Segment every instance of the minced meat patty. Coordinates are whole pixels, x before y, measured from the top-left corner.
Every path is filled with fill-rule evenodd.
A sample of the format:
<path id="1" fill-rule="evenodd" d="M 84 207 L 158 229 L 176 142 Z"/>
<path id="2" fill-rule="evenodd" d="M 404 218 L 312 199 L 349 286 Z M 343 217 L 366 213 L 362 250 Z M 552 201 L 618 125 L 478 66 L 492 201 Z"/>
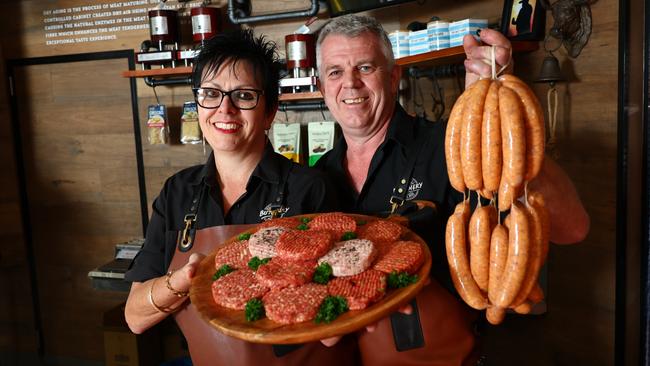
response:
<path id="1" fill-rule="evenodd" d="M 215 269 L 218 269 L 227 264 L 236 269 L 242 268 L 246 268 L 248 263 L 251 258 L 251 255 L 248 248 L 248 240 L 242 240 L 226 245 L 219 249 L 215 255 Z"/>
<path id="2" fill-rule="evenodd" d="M 389 273 L 393 271 L 398 272 L 403 272 L 414 273 L 422 264 L 424 260 L 424 252 L 420 243 L 412 241 L 398 241 L 391 246 L 389 250 L 378 258 L 373 267 L 375 269 L 385 273 Z"/>
<path id="3" fill-rule="evenodd" d="M 358 274 L 369 268 L 376 256 L 377 252 L 374 245 L 371 241 L 363 239 L 354 239 L 336 243 L 330 251 L 318 260 L 319 264 L 325 262 L 331 266 L 333 275 L 337 277 L 344 276 L 350 276 Z"/>
<path id="4" fill-rule="evenodd" d="M 251 299 L 261 297 L 269 291 L 269 288 L 259 283 L 256 278 L 252 270 L 248 269 L 241 269 L 227 274 L 221 277 L 212 283 L 212 292 L 214 300 L 217 304 L 227 308 L 238 310 L 244 310 L 246 303 Z"/>
<path id="5" fill-rule="evenodd" d="M 259 282 L 272 290 L 278 290 L 287 287 L 296 287 L 302 285 L 311 281 L 316 267 L 316 261 L 299 262 L 286 260 L 276 257 L 268 263 L 259 267 L 255 274 Z"/>
<path id="6" fill-rule="evenodd" d="M 328 283 L 328 291 L 331 296 L 341 296 L 346 298 L 350 310 L 358 310 L 366 308 L 369 304 L 377 301 L 385 295 L 386 291 L 386 275 L 380 271 L 371 269 L 353 276 L 335 278 Z"/>
<path id="7" fill-rule="evenodd" d="M 330 249 L 333 243 L 332 235 L 329 231 L 313 230 L 290 230 L 281 234 L 276 243 L 275 248 L 277 256 L 290 260 L 299 261 L 315 260 L 327 253 Z"/>
<path id="8" fill-rule="evenodd" d="M 357 227 L 356 220 L 351 217 L 339 212 L 321 214 L 313 218 L 308 224 L 310 230 L 328 230 L 333 232 L 335 236 L 335 240 L 340 240 L 344 233 L 349 232 L 355 232 Z"/>
<path id="9" fill-rule="evenodd" d="M 382 241 L 393 242 L 399 240 L 403 232 L 403 228 L 401 225 L 385 220 L 374 220 L 362 225 L 358 226 L 357 230 L 359 239 L 367 239 L 374 242 L 377 241 Z"/>
<path id="10" fill-rule="evenodd" d="M 285 324 L 289 324 L 298 323 L 314 319 L 318 311 L 321 304 L 328 294 L 327 286 L 313 283 L 309 283 L 298 287 L 288 287 L 281 290 L 269 292 L 263 299 L 266 315 L 270 319 L 278 323 Z"/>

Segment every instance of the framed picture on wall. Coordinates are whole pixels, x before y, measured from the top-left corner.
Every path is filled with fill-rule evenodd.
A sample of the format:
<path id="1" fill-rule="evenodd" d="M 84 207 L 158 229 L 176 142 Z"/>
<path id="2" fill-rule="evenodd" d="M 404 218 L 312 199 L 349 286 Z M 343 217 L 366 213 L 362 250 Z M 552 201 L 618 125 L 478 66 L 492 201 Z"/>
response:
<path id="1" fill-rule="evenodd" d="M 505 0 L 503 9 L 501 29 L 502 33 L 512 40 L 530 40 L 539 41 L 544 39 L 545 31 L 545 17 L 546 11 L 539 0 Z"/>

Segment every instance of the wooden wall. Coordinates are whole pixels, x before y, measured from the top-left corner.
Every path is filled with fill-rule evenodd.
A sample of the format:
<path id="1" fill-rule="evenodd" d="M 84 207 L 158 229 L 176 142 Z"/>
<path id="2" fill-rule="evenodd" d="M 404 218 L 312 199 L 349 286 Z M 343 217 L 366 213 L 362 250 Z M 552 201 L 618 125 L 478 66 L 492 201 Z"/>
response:
<path id="1" fill-rule="evenodd" d="M 502 326 L 482 329 L 484 352 L 493 365 L 609 365 L 613 363 L 614 341 L 615 226 L 616 96 L 617 70 L 618 1 L 602 0 L 592 6 L 593 33 L 587 46 L 576 60 L 569 59 L 563 49 L 557 52 L 563 68 L 571 77 L 571 83 L 559 84 L 560 104 L 558 116 L 559 162 L 573 179 L 592 219 L 592 229 L 585 242 L 574 246 L 552 246 L 548 268 L 549 287 L 547 314 L 535 317 L 510 316 Z M 96 195 L 106 195 L 91 213 L 93 230 L 76 227 L 72 233 L 64 233 L 59 230 L 35 232 L 35 237 L 44 240 L 43 235 L 54 232 L 70 241 L 76 235 L 84 244 L 62 244 L 70 257 L 66 263 L 49 263 L 52 259 L 63 260 L 49 249 L 38 252 L 40 286 L 56 286 L 59 282 L 72 283 L 60 292 L 42 289 L 42 301 L 47 305 L 44 310 L 47 352 L 64 358 L 102 361 L 100 312 L 125 299 L 124 294 L 93 291 L 86 276 L 87 270 L 110 260 L 114 243 L 138 235 L 138 227 L 104 217 L 102 210 L 111 206 L 128 215 L 137 215 L 137 187 L 126 188 L 118 181 L 103 183 L 102 177 L 78 169 L 71 171 L 69 160 L 63 152 L 60 160 L 48 160 L 48 168 L 40 164 L 39 172 L 95 181 L 79 193 L 95 200 Z M 0 351 L 34 351 L 34 338 L 28 327 L 32 321 L 28 287 L 18 280 L 27 276 L 25 255 L 21 245 L 8 245 L 22 242 L 19 214 L 19 206 L 5 89 L 0 92 L 0 163 L 7 173 L 0 178 L 0 224 L 7 228 L 0 235 L 0 292 L 11 294 L 0 299 Z M 20 1 L 0 0 L 3 19 L 0 25 L 2 36 L 0 46 L 4 59 L 10 59 L 123 49 L 137 49 L 141 41 L 149 37 L 147 30 L 117 33 L 118 40 L 71 45 L 44 46 L 42 10 L 87 5 L 82 0 Z M 86 128 L 82 151 L 100 161 L 108 154 L 118 154 L 122 162 L 104 168 L 132 180 L 134 162 L 132 138 L 128 136 L 130 125 L 130 102 L 121 96 L 102 110 L 118 117 L 110 129 L 99 128 L 91 111 L 100 108 L 95 104 L 83 103 L 88 113 L 74 113 L 79 128 Z M 416 3 L 370 12 L 382 21 L 387 30 L 403 28 L 413 20 L 425 21 L 434 15 L 449 19 L 483 17 L 496 24 L 501 16 L 502 1 L 466 1 L 439 0 Z M 187 146 L 176 143 L 164 146 L 148 146 L 143 127 L 144 155 L 147 196 L 150 205 L 166 177 L 181 168 L 205 160 L 201 145 Z M 42 112 L 36 101 L 74 94 L 71 103 L 83 102 L 79 89 L 83 84 L 110 91 L 126 82 L 117 76 L 122 66 L 114 64 L 111 74 L 86 72 L 82 83 L 71 83 L 63 89 L 48 89 L 65 68 L 38 70 L 43 73 L 34 89 L 42 91 L 25 107 L 32 116 Z M 177 136 L 181 104 L 192 97 L 186 87 L 157 87 L 156 92 L 160 101 L 169 106 L 173 135 Z M 254 28 L 284 46 L 283 37 L 302 24 L 299 20 L 256 24 Z M 535 78 L 545 52 L 516 55 L 516 74 L 529 81 Z M 310 4 L 307 0 L 276 1 L 254 0 L 254 13 L 306 9 Z M 145 120 L 147 106 L 156 100 L 152 89 L 137 80 L 140 120 Z M 305 122 L 322 119 L 321 113 L 277 113 L 276 122 Z M 76 313 L 74 326 L 80 328 L 74 332 L 52 320 L 63 311 Z M 448 108 L 460 91 L 453 79 L 442 79 Z M 73 113 L 74 108 L 48 103 L 50 113 Z M 94 145 L 103 138 L 110 139 L 113 152 Z M 533 86 L 544 105 L 547 85 Z M 417 84 L 427 97 L 431 82 L 421 79 Z M 45 220 L 61 211 L 46 211 L 36 216 Z M 51 194 L 42 196 L 30 186 L 33 195 L 47 202 Z M 69 211 L 81 207 L 78 202 L 65 202 Z M 61 137 L 62 131 L 48 130 L 51 135 Z M 430 99 L 425 97 L 425 109 L 430 109 Z M 114 97 L 100 94 L 96 97 L 108 100 Z M 75 67 L 69 73 L 84 72 Z M 319 23 L 328 16 L 321 13 Z"/>

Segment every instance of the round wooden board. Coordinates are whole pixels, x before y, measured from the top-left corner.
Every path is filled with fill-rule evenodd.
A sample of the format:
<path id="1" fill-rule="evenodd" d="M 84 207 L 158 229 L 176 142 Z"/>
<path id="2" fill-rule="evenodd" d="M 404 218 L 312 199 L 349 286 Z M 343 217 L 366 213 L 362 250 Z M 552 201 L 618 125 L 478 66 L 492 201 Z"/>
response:
<path id="1" fill-rule="evenodd" d="M 425 242 L 413 232 L 406 228 L 401 240 L 409 240 L 419 242 L 422 246 L 425 258 L 424 263 L 417 272 L 418 278 L 417 282 L 404 288 L 393 290 L 388 290 L 387 295 L 379 301 L 362 310 L 350 311 L 343 314 L 329 324 L 323 323 L 318 324 L 312 321 L 288 325 L 280 324 L 265 318 L 252 322 L 246 321 L 244 311 L 234 310 L 219 306 L 214 302 L 211 289 L 212 277 L 215 271 L 214 264 L 214 256 L 219 247 L 203 259 L 193 280 L 190 292 L 191 301 L 203 318 L 216 329 L 229 336 L 256 343 L 275 344 L 287 344 L 304 343 L 354 332 L 387 316 L 412 299 L 420 290 L 424 286 L 431 267 L 431 254 Z M 378 218 L 362 215 L 346 214 L 357 219 L 370 221 Z M 224 242 L 224 246 L 237 240 L 237 235 Z M 299 216 L 301 217 L 314 217 L 314 214 Z M 255 232 L 254 228 L 246 232 Z"/>

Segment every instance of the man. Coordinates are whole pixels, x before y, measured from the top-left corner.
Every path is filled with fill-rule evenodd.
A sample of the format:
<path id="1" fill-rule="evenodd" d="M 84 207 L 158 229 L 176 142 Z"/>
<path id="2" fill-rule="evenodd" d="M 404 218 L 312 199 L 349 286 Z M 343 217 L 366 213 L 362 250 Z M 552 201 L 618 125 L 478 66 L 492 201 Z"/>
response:
<path id="1" fill-rule="evenodd" d="M 447 283 L 448 272 L 442 235 L 447 218 L 463 197 L 450 186 L 446 170 L 444 151 L 444 123 L 432 123 L 409 116 L 397 102 L 398 86 L 402 71 L 395 64 L 390 43 L 380 24 L 370 17 L 348 15 L 334 19 L 321 30 L 317 44 L 317 57 L 320 79 L 320 89 L 330 111 L 342 128 L 343 136 L 329 153 L 319 160 L 318 167 L 326 171 L 337 183 L 344 211 L 370 214 L 388 211 L 393 204 L 416 199 L 437 202 L 439 219 L 432 221 L 428 232 L 418 232 L 423 235 L 435 232 L 434 237 L 428 239 L 434 258 L 433 273 L 435 278 Z M 358 338 L 364 364 L 416 364 L 420 362 L 438 365 L 472 364 L 475 360 L 472 317 L 467 308 L 434 280 L 418 296 L 413 316 L 396 315 L 378 322 L 376 331 L 364 333 Z M 589 220 L 569 179 L 556 164 L 547 159 L 542 172 L 529 186 L 543 193 L 552 216 L 551 240 L 555 242 L 573 242 L 582 240 L 588 231 Z M 482 46 L 471 36 L 465 36 L 464 43 L 466 55 L 466 85 L 470 85 L 480 77 L 492 75 L 489 63 L 490 47 Z M 486 29 L 481 32 L 483 42 L 497 46 L 496 64 L 510 66 L 510 43 L 500 33 Z M 573 226 L 563 226 L 567 222 L 572 222 Z M 418 327 L 425 331 L 418 335 Z"/>

